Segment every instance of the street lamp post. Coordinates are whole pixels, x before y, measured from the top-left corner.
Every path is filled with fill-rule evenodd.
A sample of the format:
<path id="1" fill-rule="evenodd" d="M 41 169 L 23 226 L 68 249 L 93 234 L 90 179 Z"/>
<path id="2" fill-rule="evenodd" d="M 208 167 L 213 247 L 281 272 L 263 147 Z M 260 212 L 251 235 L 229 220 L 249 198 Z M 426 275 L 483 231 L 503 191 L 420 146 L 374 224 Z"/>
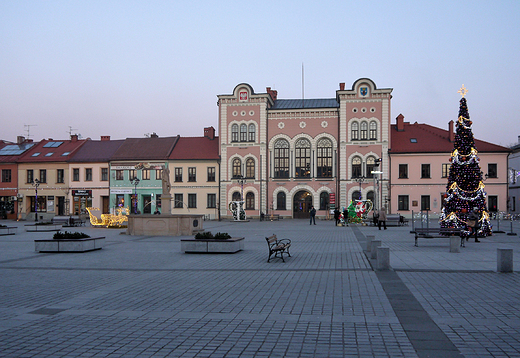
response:
<path id="1" fill-rule="evenodd" d="M 140 180 L 136 177 L 135 177 L 130 180 L 130 181 L 133 186 L 134 184 L 134 201 L 135 199 L 134 206 L 134 213 L 137 214 L 137 193 L 136 191 L 138 183 L 139 185 Z"/>
<path id="2" fill-rule="evenodd" d="M 38 222 L 38 214 L 37 210 L 38 206 L 38 199 L 37 194 L 38 186 L 40 185 L 40 181 L 38 179 L 34 179 L 32 183 L 32 184 L 35 188 L 35 221 Z"/>
<path id="3" fill-rule="evenodd" d="M 241 175 L 237 177 L 237 183 L 241 185 L 241 201 L 243 201 L 244 200 L 243 195 L 243 186 L 245 182 L 245 180 L 243 176 Z"/>
<path id="4" fill-rule="evenodd" d="M 381 171 L 371 171 L 371 173 L 374 177 L 374 185 L 375 193 L 374 198 L 375 200 L 374 211 L 378 209 L 379 209 L 379 184 L 376 175 L 383 174 L 383 172 Z"/>
<path id="5" fill-rule="evenodd" d="M 360 196 L 359 200 L 363 199 L 362 198 L 362 183 L 365 182 L 365 178 L 363 177 L 359 177 L 352 179 L 356 182 L 359 183 L 359 190 Z"/>

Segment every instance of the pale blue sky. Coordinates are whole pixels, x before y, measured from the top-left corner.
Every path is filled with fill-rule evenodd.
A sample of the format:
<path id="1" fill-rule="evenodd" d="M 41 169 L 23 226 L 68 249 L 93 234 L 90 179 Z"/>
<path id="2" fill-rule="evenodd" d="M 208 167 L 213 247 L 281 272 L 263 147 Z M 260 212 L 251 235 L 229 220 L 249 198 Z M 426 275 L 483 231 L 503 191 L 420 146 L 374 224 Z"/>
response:
<path id="1" fill-rule="evenodd" d="M 266 86 L 278 90 L 279 99 L 302 98 L 302 62 L 305 70 L 305 98 L 334 98 L 340 82 L 345 82 L 348 89 L 358 78 L 369 77 L 380 88 L 393 88 L 392 123 L 401 112 L 406 121 L 424 123 L 447 129 L 448 121 L 457 119 L 460 95 L 456 91 L 464 84 L 468 89 L 467 99 L 475 137 L 503 145 L 515 144 L 520 133 L 519 124 L 517 90 L 520 80 L 520 1 L 326 1 L 44 1 L 0 0 L 0 103 L 1 139 L 15 141 L 17 135 L 25 135 L 24 124 L 38 125 L 30 128 L 31 137 L 36 140 L 46 138 L 65 139 L 70 126 L 83 136 L 98 140 L 101 135 L 109 135 L 114 139 L 137 137 L 153 132 L 161 136 L 202 136 L 204 126 L 218 127 L 217 94 L 230 94 L 236 85 L 243 82 L 249 83 L 256 92 L 265 92 Z"/>

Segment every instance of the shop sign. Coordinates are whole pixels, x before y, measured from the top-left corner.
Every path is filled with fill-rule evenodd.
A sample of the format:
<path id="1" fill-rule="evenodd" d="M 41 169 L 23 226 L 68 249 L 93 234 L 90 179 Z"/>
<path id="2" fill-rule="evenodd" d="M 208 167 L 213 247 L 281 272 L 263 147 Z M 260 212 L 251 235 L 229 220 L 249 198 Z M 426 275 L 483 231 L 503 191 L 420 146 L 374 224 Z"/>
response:
<path id="1" fill-rule="evenodd" d="M 133 193 L 132 189 L 111 189 L 110 192 L 110 194 L 131 194 Z"/>
<path id="2" fill-rule="evenodd" d="M 86 196 L 91 197 L 92 195 L 92 190 L 72 190 L 72 196 Z"/>

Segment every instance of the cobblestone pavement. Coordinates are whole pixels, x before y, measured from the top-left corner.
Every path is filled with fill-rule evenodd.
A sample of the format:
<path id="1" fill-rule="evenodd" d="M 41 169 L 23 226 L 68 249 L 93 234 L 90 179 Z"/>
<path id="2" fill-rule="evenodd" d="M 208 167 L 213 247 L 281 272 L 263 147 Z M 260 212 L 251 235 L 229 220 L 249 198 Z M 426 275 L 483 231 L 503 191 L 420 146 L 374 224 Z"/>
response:
<path id="1" fill-rule="evenodd" d="M 317 221 L 317 225 L 309 226 L 307 220 L 283 220 L 275 222 L 204 222 L 205 230 L 245 237 L 245 250 L 235 254 L 185 254 L 180 251 L 180 237 L 127 236 L 120 230 L 85 227 L 71 229 L 95 236 L 106 236 L 103 250 L 80 254 L 47 254 L 34 252 L 34 238 L 51 238 L 53 233 L 26 233 L 22 223 L 4 221 L 0 223 L 19 227 L 16 235 L 0 236 L 0 357 L 520 357 L 520 276 L 516 273 L 496 273 L 497 248 L 510 248 L 520 253 L 519 237 L 497 234 L 478 243 L 468 242 L 460 253 L 449 253 L 449 239 L 420 240 L 416 248 L 410 226 L 384 230 L 365 226 L 335 227 L 331 221 Z M 391 271 L 376 271 L 363 251 L 367 235 L 373 235 L 391 249 Z M 266 235 L 292 239 L 291 255 L 284 264 L 279 258 L 267 262 Z"/>

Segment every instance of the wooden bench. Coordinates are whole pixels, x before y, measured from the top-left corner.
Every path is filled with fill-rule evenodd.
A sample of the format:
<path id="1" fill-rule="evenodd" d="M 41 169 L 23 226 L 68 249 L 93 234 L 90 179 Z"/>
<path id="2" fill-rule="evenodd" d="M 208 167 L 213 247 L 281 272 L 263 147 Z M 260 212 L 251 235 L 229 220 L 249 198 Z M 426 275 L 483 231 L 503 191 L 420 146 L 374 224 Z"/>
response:
<path id="1" fill-rule="evenodd" d="M 270 262 L 271 256 L 277 257 L 279 253 L 284 263 L 285 261 L 283 257 L 283 254 L 287 254 L 290 257 L 289 249 L 291 245 L 291 239 L 278 239 L 274 233 L 271 237 L 266 237 L 267 245 L 268 243 L 269 253 L 268 262 Z"/>
<path id="2" fill-rule="evenodd" d="M 17 227 L 14 227 L 0 226 L 0 236 L 9 235 L 14 235 L 16 234 L 15 230 L 16 232 Z"/>
<path id="3" fill-rule="evenodd" d="M 465 247 L 464 240 L 461 235 L 462 235 L 462 229 L 458 228 L 442 228 L 439 227 L 435 228 L 416 228 L 414 232 L 415 234 L 415 246 L 418 246 L 418 238 L 420 237 L 429 239 L 432 238 L 445 238 L 451 236 L 459 236 L 461 239 L 461 247 Z"/>
<path id="4" fill-rule="evenodd" d="M 267 216 L 270 221 L 279 221 L 280 219 L 280 215 L 278 214 L 272 214 Z"/>

